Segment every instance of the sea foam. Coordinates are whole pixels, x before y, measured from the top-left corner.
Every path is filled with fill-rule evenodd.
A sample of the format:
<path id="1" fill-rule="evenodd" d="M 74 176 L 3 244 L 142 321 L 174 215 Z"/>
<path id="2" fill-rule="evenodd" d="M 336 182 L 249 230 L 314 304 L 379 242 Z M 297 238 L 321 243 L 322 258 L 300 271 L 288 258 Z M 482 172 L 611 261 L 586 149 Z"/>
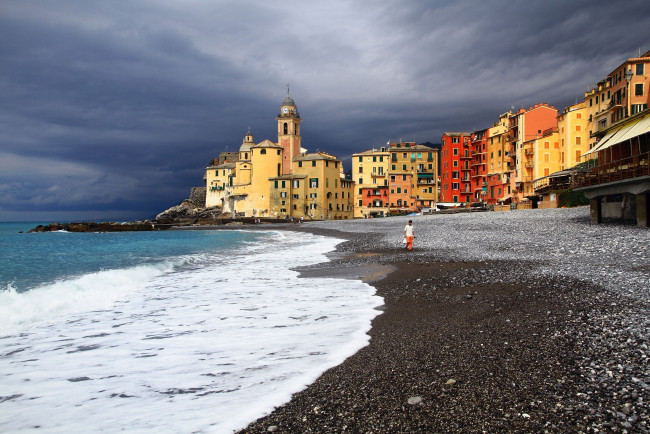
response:
<path id="1" fill-rule="evenodd" d="M 360 281 L 315 278 L 303 279 L 290 268 L 326 261 L 325 254 L 341 241 L 307 234 L 272 233 L 257 243 L 242 243 L 230 249 L 187 260 L 169 270 L 150 269 L 151 275 L 131 280 L 120 293 L 101 303 L 88 296 L 86 309 L 71 309 L 57 317 L 0 340 L 0 376 L 3 389 L 0 401 L 0 431 L 17 431 L 36 427 L 55 432 L 86 431 L 233 432 L 269 412 L 316 379 L 325 370 L 342 362 L 369 342 L 367 331 L 383 300 L 375 295 L 374 288 Z M 69 299 L 73 293 L 71 281 L 62 283 L 66 289 L 60 294 Z M 104 291 L 114 291 L 115 284 L 105 284 Z"/>

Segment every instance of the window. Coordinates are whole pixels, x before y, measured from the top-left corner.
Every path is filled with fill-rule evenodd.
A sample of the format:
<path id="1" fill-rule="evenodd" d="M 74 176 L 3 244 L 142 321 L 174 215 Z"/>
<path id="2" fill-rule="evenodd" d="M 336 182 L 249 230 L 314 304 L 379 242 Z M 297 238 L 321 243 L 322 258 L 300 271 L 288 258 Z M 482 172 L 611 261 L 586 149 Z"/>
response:
<path id="1" fill-rule="evenodd" d="M 407 168 L 406 164 L 403 164 L 402 169 L 404 171 L 408 170 L 407 169 L 406 166 Z"/>
<path id="2" fill-rule="evenodd" d="M 360 156 L 359 158 L 359 162 L 363 162 L 363 157 Z"/>
<path id="3" fill-rule="evenodd" d="M 359 178 L 359 180 L 358 184 L 363 184 L 363 178 Z"/>
<path id="4" fill-rule="evenodd" d="M 544 143 L 544 149 L 549 149 L 550 147 L 550 142 L 546 141 Z"/>
<path id="5" fill-rule="evenodd" d="M 317 198 L 317 193 L 310 193 L 310 198 L 314 199 Z"/>
<path id="6" fill-rule="evenodd" d="M 453 171 L 452 174 L 452 178 L 456 179 L 459 178 L 459 171 Z"/>
<path id="7" fill-rule="evenodd" d="M 636 75 L 644 75 L 644 65 L 643 63 L 640 63 L 636 64 Z"/>
<path id="8" fill-rule="evenodd" d="M 314 159 L 312 162 L 312 167 L 315 167 L 316 166 L 316 162 Z"/>
<path id="9" fill-rule="evenodd" d="M 299 180 L 293 180 L 293 188 L 299 188 Z"/>
<path id="10" fill-rule="evenodd" d="M 458 161 L 456 160 L 454 161 L 453 162 L 453 167 L 458 167 Z"/>
<path id="11" fill-rule="evenodd" d="M 580 150 L 576 150 L 575 153 L 576 157 L 576 161 L 579 161 L 581 155 L 581 151 Z"/>
<path id="12" fill-rule="evenodd" d="M 292 194 L 292 198 L 296 200 L 299 199 L 299 195 L 298 194 L 294 194 L 293 196 Z"/>
<path id="13" fill-rule="evenodd" d="M 361 208 L 362 204 L 362 200 L 359 200 L 359 205 Z"/>
<path id="14" fill-rule="evenodd" d="M 396 170 L 396 165 L 394 164 L 392 165 L 391 166 L 391 170 L 394 171 Z"/>
<path id="15" fill-rule="evenodd" d="M 283 128 L 284 133 L 285 135 L 288 134 L 288 125 L 285 121 Z"/>
<path id="16" fill-rule="evenodd" d="M 457 137 L 452 137 L 452 143 L 459 143 L 459 138 Z"/>
<path id="17" fill-rule="evenodd" d="M 458 148 L 454 148 L 453 151 L 453 155 L 456 156 L 458 155 Z"/>
<path id="18" fill-rule="evenodd" d="M 498 152 L 498 156 L 501 157 L 502 156 L 502 152 L 500 149 Z"/>
<path id="19" fill-rule="evenodd" d="M 286 191 L 282 191 L 280 194 L 280 197 L 285 198 L 287 197 L 287 195 Z"/>
<path id="20" fill-rule="evenodd" d="M 373 160 L 371 161 L 376 162 L 377 161 L 377 157 L 375 156 L 373 156 Z"/>
<path id="21" fill-rule="evenodd" d="M 278 182 L 276 179 L 274 182 L 274 188 L 276 188 L 277 190 L 278 186 Z"/>
<path id="22" fill-rule="evenodd" d="M 575 138 L 576 142 L 576 144 L 579 144 L 577 145 L 581 144 L 581 136 L 580 138 L 579 136 Z"/>
<path id="23" fill-rule="evenodd" d="M 577 119 L 581 119 L 582 115 L 581 117 L 581 113 L 577 113 L 576 116 Z"/>
<path id="24" fill-rule="evenodd" d="M 402 179 L 403 181 L 407 181 L 407 175 L 402 175 Z"/>
<path id="25" fill-rule="evenodd" d="M 544 176 L 549 176 L 550 172 L 550 169 L 549 168 L 545 168 L 544 171 Z"/>
<path id="26" fill-rule="evenodd" d="M 459 188 L 459 183 L 454 182 L 453 184 L 452 182 L 452 190 L 458 190 Z M 456 201 L 458 200 L 453 200 Z"/>
<path id="27" fill-rule="evenodd" d="M 406 159 L 407 157 L 407 153 L 403 153 L 402 156 L 402 158 Z"/>
<path id="28" fill-rule="evenodd" d="M 363 168 L 361 165 L 359 168 L 359 173 L 363 173 Z"/>
<path id="29" fill-rule="evenodd" d="M 283 188 L 287 187 L 285 185 L 285 181 L 281 181 L 281 187 Z"/>
<path id="30" fill-rule="evenodd" d="M 581 127 L 580 125 L 576 125 L 576 131 L 579 131 L 577 132 L 581 131 Z"/>
<path id="31" fill-rule="evenodd" d="M 313 188 L 318 188 L 318 178 L 310 178 L 310 187 Z"/>
<path id="32" fill-rule="evenodd" d="M 400 194 L 401 192 L 401 187 L 397 187 L 397 193 Z"/>
<path id="33" fill-rule="evenodd" d="M 643 95 L 643 83 L 637 83 L 639 84 L 635 84 L 635 95 L 640 96 L 638 95 Z"/>
<path id="34" fill-rule="evenodd" d="M 545 153 L 544 156 L 544 162 L 550 162 L 550 155 L 549 153 Z"/>
<path id="35" fill-rule="evenodd" d="M 302 161 L 299 161 L 298 163 L 298 167 L 302 167 Z"/>

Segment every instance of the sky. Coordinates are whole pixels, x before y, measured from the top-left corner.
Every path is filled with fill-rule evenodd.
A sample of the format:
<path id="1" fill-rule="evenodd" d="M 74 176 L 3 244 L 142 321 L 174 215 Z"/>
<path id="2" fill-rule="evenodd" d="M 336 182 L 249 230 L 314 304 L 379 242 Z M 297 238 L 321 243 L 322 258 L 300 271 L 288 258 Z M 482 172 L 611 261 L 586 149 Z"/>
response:
<path id="1" fill-rule="evenodd" d="M 145 0 L 121 1 L 55 0 L 3 0 L 0 4 L 0 221 L 128 220 L 149 218 L 188 197 L 191 187 L 202 185 L 206 165 L 222 151 L 237 151 L 249 126 L 256 142 L 278 139 L 276 119 L 288 85 L 302 118 L 302 145 L 311 152 L 319 150 L 335 154 L 349 171 L 351 155 L 398 140 L 439 143 L 443 131 L 473 131 L 489 127 L 503 112 L 544 102 L 561 109 L 584 98 L 584 92 L 629 58 L 650 50 L 650 1 L 640 0 L 617 2 L 596 0 L 458 1 L 366 0 L 294 1 Z"/>

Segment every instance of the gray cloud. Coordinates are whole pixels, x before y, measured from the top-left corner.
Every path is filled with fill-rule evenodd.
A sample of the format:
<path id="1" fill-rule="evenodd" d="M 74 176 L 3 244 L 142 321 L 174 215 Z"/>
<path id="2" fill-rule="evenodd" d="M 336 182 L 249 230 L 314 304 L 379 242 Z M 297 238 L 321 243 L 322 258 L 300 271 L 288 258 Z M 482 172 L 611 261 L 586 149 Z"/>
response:
<path id="1" fill-rule="evenodd" d="M 544 100 L 561 108 L 583 97 L 583 91 L 640 49 L 647 50 L 650 9 L 646 1 L 633 0 L 621 5 L 603 1 L 460 1 L 456 2 L 336 1 L 315 5 L 294 1 L 272 4 L 260 1 L 218 2 L 204 0 L 189 3 L 172 1 L 96 2 L 65 0 L 23 2 L 9 0 L 0 7 L 0 156 L 0 219 L 92 214 L 150 216 L 185 197 L 191 186 L 200 184 L 206 163 L 224 149 L 236 150 L 249 125 L 258 141 L 276 136 L 275 119 L 288 81 L 303 117 L 303 143 L 311 150 L 326 150 L 342 157 L 400 138 L 437 142 L 444 130 L 472 130 L 486 127 L 510 107 L 528 106 Z"/>

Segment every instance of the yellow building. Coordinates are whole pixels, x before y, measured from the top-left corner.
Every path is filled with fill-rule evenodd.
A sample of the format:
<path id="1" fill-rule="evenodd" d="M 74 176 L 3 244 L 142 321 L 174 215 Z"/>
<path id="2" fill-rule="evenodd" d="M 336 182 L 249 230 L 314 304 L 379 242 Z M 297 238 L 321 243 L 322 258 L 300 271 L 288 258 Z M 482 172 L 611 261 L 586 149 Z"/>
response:
<path id="1" fill-rule="evenodd" d="M 343 164 L 334 156 L 324 153 L 309 154 L 301 147 L 300 126 L 300 116 L 293 100 L 288 93 L 281 106 L 281 114 L 277 116 L 278 130 L 278 144 L 266 139 L 256 145 L 250 130 L 246 135 L 237 155 L 239 161 L 206 167 L 206 206 L 221 206 L 223 212 L 239 217 L 334 219 L 347 219 L 353 216 L 353 181 L 343 179 Z"/>
<path id="2" fill-rule="evenodd" d="M 560 139 L 560 164 L 558 170 L 562 170 L 573 167 L 580 162 L 580 157 L 590 149 L 588 125 L 588 110 L 584 102 L 582 102 L 565 108 L 558 116 L 558 131 Z M 602 93 L 596 100 L 601 102 L 606 94 Z"/>
<path id="3" fill-rule="evenodd" d="M 226 197 L 232 193 L 232 186 L 231 182 L 233 173 L 237 164 L 233 163 L 225 163 L 214 166 L 210 166 L 206 168 L 206 207 L 222 206 Z"/>
<path id="4" fill-rule="evenodd" d="M 385 216 L 389 214 L 388 191 L 388 183 L 389 161 L 390 155 L 386 148 L 383 147 L 379 149 L 374 149 L 352 155 L 352 178 L 356 184 L 354 194 L 354 218 L 362 218 L 366 216 Z"/>
<path id="5" fill-rule="evenodd" d="M 591 149 L 595 144 L 597 139 L 593 134 L 607 126 L 607 115 L 610 104 L 612 94 L 611 89 L 611 81 L 608 76 L 607 79 L 600 81 L 591 89 L 586 92 L 584 101 L 585 115 L 587 123 L 587 150 Z"/>
<path id="6" fill-rule="evenodd" d="M 536 197 L 533 181 L 559 171 L 560 163 L 560 149 L 559 134 L 555 128 L 551 131 L 547 131 L 544 135 L 523 143 L 522 150 L 523 159 L 522 164 L 524 172 L 522 178 L 523 188 L 522 192 L 525 197 L 536 199 Z"/>

